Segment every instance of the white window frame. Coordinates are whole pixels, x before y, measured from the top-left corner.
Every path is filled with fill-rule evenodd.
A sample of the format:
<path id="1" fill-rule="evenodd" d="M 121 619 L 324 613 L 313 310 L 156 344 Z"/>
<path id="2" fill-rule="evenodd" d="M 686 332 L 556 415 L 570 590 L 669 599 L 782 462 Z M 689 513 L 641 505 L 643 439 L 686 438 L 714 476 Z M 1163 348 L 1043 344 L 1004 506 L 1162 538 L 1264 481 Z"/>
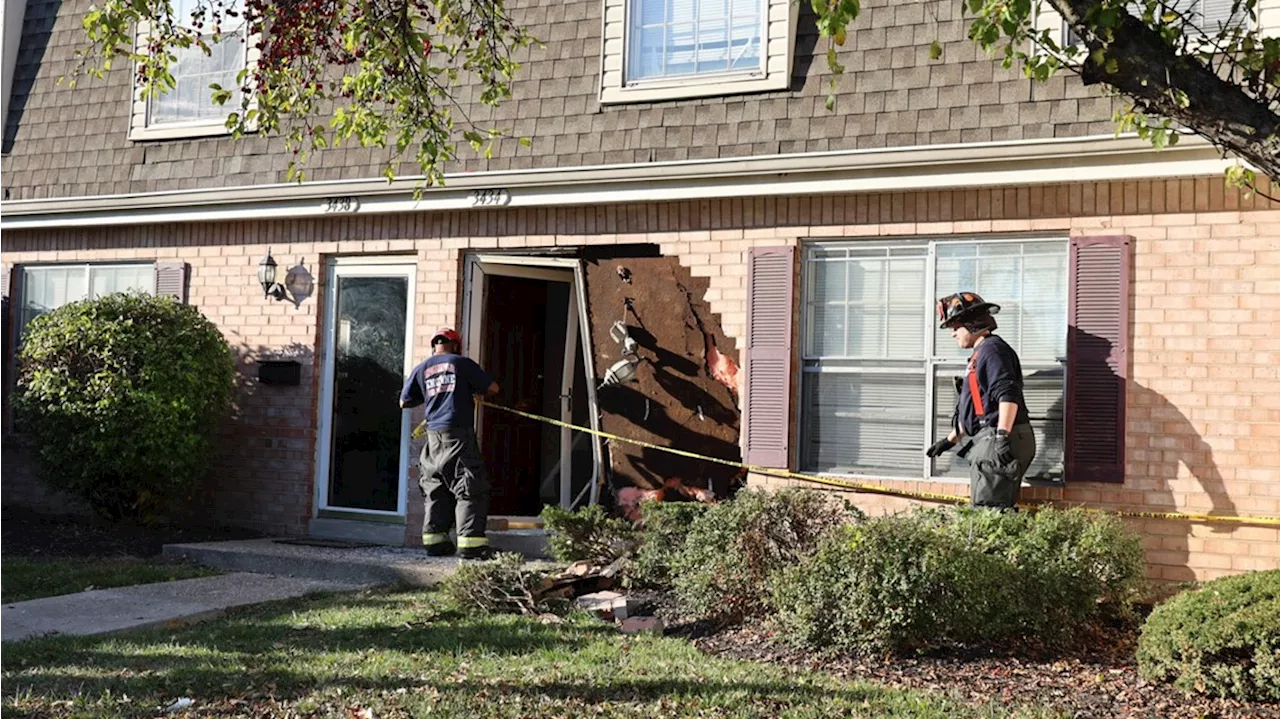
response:
<path id="1" fill-rule="evenodd" d="M 226 125 L 226 118 L 232 111 L 240 111 L 228 104 L 226 113 L 218 117 L 195 121 L 154 123 L 151 119 L 151 98 L 144 97 L 135 71 L 133 78 L 133 97 L 128 140 L 135 141 L 198 138 L 230 135 L 232 131 Z M 260 56 L 260 35 L 249 32 L 247 24 L 237 32 L 243 36 L 241 68 L 252 70 L 258 63 Z M 146 40 L 150 27 L 148 23 L 143 22 L 138 25 L 135 34 L 135 52 L 146 53 Z M 249 109 L 256 109 L 256 97 L 250 97 Z M 256 124 L 251 121 L 248 128 L 250 132 L 256 131 Z"/>
<path id="2" fill-rule="evenodd" d="M 941 483 L 968 484 L 968 478 L 934 473 L 934 460 L 923 453 L 937 439 L 936 414 L 937 381 L 940 371 L 954 370 L 958 374 L 963 372 L 967 364 L 965 359 L 939 355 L 937 345 L 937 325 L 930 310 L 940 293 L 954 292 L 958 289 L 936 287 L 937 246 L 949 244 L 1007 244 L 1060 243 L 1065 257 L 1069 251 L 1069 237 L 1040 235 L 1006 237 L 960 236 L 908 238 L 896 241 L 862 240 L 807 240 L 802 243 L 800 297 L 799 364 L 799 380 L 794 430 L 799 443 L 796 458 L 800 471 L 816 471 L 806 465 L 805 383 L 809 375 L 824 372 L 819 366 L 808 366 L 823 360 L 844 360 L 875 361 L 873 357 L 813 357 L 808 354 L 808 283 L 811 270 L 808 252 L 815 248 L 828 247 L 867 250 L 898 249 L 923 245 L 926 249 L 925 289 L 920 301 L 925 309 L 925 345 L 921 359 L 883 359 L 883 366 L 839 367 L 825 372 L 846 373 L 913 375 L 924 374 L 925 388 L 924 440 L 920 448 L 921 466 L 918 475 L 873 474 L 820 470 L 823 475 L 861 480 L 894 481 L 928 481 Z M 1066 394 L 1065 362 L 1051 363 L 1034 358 L 1030 361 L 1020 356 L 1024 378 L 1041 370 L 1063 369 L 1063 398 Z M 1068 298 L 1063 296 L 1064 313 Z"/>
<path id="3" fill-rule="evenodd" d="M 605 0 L 602 23 L 600 104 L 618 104 L 685 99 L 785 90 L 790 87 L 799 5 L 793 0 L 761 0 L 761 66 L 751 71 L 740 70 L 673 77 L 632 80 L 628 77 L 632 42 L 632 20 L 637 0 Z"/>
<path id="4" fill-rule="evenodd" d="M 71 302 L 92 298 L 92 271 L 124 269 L 147 268 L 152 269 L 152 280 L 149 293 L 154 296 L 156 291 L 154 272 L 156 263 L 151 261 L 140 261 L 138 262 L 89 263 L 22 264 L 15 267 L 12 271 L 21 273 L 18 289 L 18 302 L 16 306 L 16 325 L 13 336 L 17 338 L 16 344 L 20 345 L 27 325 L 26 310 L 29 289 L 26 277 L 27 270 L 67 270 L 79 268 L 83 271 L 86 295 Z"/>

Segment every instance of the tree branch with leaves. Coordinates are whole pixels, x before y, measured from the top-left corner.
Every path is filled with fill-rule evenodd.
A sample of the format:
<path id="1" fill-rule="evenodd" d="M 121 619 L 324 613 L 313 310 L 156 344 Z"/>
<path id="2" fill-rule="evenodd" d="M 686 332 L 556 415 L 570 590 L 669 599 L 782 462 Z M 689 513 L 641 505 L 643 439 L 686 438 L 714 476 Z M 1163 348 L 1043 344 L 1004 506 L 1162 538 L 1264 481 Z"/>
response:
<path id="1" fill-rule="evenodd" d="M 86 14 L 83 23 L 88 42 L 71 77 L 101 77 L 119 62 L 135 66 L 137 88 L 147 100 L 173 92 L 182 80 L 173 74 L 180 55 L 197 52 L 208 55 L 228 38 L 250 44 L 249 61 L 231 86 L 213 84 L 203 89 L 215 104 L 228 105 L 226 125 L 236 138 L 250 132 L 282 136 L 293 155 L 286 173 L 291 180 L 303 180 L 306 162 L 316 151 L 349 142 L 388 150 L 383 175 L 394 180 L 399 163 L 411 158 L 422 170 L 421 186 L 440 183 L 461 142 L 488 156 L 505 129 L 480 126 L 470 119 L 460 96 L 466 92 L 476 104 L 494 106 L 511 97 L 513 83 L 521 66 L 513 57 L 517 50 L 540 44 L 512 19 L 502 0 L 177 0 L 102 0 Z"/>
<path id="2" fill-rule="evenodd" d="M 1247 162 L 1228 171 L 1228 179 L 1235 185 L 1254 186 L 1258 171 L 1280 184 L 1280 39 L 1264 36 L 1259 21 L 1259 0 L 1235 0 L 1226 21 L 1206 22 L 1196 3 L 1178 0 L 964 0 L 970 39 L 990 54 L 1000 57 L 1005 68 L 1019 67 L 1030 79 L 1043 81 L 1062 71 L 1075 72 L 1086 84 L 1102 86 L 1106 92 L 1126 98 L 1128 106 L 1115 115 L 1119 131 L 1133 131 L 1159 148 L 1176 143 L 1181 131 L 1200 135 L 1225 153 Z M 858 0 L 812 0 L 821 35 L 828 39 L 828 65 L 834 74 L 842 73 L 838 52 L 861 10 Z M 1037 13 L 1055 9 L 1080 42 L 1066 44 L 1060 27 L 1038 27 Z M 929 49 L 931 59 L 941 59 L 942 47 L 936 40 Z M 833 83 L 829 106 L 835 101 Z"/>

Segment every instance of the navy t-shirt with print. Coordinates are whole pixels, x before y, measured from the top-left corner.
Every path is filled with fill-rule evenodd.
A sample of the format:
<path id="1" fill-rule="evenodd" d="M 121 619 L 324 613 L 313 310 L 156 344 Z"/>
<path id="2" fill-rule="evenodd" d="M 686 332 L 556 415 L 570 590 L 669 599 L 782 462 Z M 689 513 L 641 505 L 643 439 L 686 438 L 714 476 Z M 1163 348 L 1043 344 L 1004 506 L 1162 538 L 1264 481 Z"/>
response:
<path id="1" fill-rule="evenodd" d="M 408 408 L 425 404 L 425 414 L 428 430 L 439 431 L 449 429 L 474 427 L 474 406 L 473 395 L 484 393 L 493 381 L 488 374 L 471 359 L 457 354 L 441 354 L 432 356 L 413 369 L 401 393 L 401 400 Z"/>

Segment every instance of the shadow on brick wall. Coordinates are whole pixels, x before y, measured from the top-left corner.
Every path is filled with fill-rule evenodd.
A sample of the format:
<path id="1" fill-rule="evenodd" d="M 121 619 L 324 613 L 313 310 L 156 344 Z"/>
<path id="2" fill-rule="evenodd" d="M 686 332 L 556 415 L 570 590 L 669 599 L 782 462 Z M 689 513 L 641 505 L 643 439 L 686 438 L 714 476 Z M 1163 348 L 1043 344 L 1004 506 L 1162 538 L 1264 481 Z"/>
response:
<path id="1" fill-rule="evenodd" d="M 235 392 L 228 416 L 223 421 L 217 438 L 218 446 L 213 463 L 181 515 L 185 522 L 209 522 L 246 527 L 273 534 L 304 535 L 311 508 L 315 455 L 318 368 L 314 346 L 297 343 L 276 347 L 241 345 L 235 348 L 236 362 Z M 299 363 L 298 384 L 268 384 L 258 379 L 263 360 L 291 360 Z"/>
<path id="2" fill-rule="evenodd" d="M 1162 394 L 1131 381 L 1128 390 L 1129 403 L 1135 408 L 1141 408 L 1148 413 L 1149 421 L 1158 428 L 1144 449 L 1147 453 L 1145 477 L 1155 482 L 1155 488 L 1143 491 L 1143 504 L 1152 511 L 1180 511 L 1199 514 L 1236 515 L 1236 504 L 1230 495 L 1214 456 L 1214 450 L 1180 409 Z M 1149 538 L 1147 552 L 1150 565 L 1159 566 L 1162 580 L 1189 581 L 1197 578 L 1189 566 L 1193 542 L 1193 522 L 1163 520 L 1158 548 Z M 1179 502 L 1178 493 L 1170 484 L 1179 478 L 1180 467 L 1184 467 L 1199 485 L 1199 493 L 1208 501 L 1193 503 Z M 1208 525 L 1215 534 L 1230 534 L 1236 528 L 1231 525 L 1214 523 Z"/>

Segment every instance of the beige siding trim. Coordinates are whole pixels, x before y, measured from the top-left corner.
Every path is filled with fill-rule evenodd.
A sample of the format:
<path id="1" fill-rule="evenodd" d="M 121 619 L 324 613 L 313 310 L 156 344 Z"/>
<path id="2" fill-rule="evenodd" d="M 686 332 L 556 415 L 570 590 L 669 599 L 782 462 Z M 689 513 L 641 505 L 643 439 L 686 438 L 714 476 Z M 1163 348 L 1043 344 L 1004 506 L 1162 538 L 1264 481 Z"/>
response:
<path id="1" fill-rule="evenodd" d="M 769 4 L 766 10 L 767 24 L 763 43 L 765 51 L 761 70 L 750 73 L 692 78 L 630 85 L 626 81 L 626 33 L 628 13 L 628 0 L 604 0 L 600 103 L 615 104 L 685 99 L 784 90 L 789 87 L 794 59 L 795 34 L 800 6 L 789 0 L 760 0 Z"/>
<path id="2" fill-rule="evenodd" d="M 128 139 L 132 141 L 146 141 L 194 138 L 231 135 L 231 130 L 226 127 L 226 116 L 201 122 L 148 125 L 148 101 L 143 96 L 141 88 L 137 84 L 135 74 Z M 245 66 L 251 68 L 256 66 L 261 54 L 259 42 L 261 36 L 254 34 L 248 37 L 245 50 Z M 144 38 L 149 29 L 147 23 L 141 23 L 135 34 L 135 50 L 140 53 L 145 52 Z M 256 108 L 256 99 L 251 99 L 250 109 Z M 256 123 L 251 123 L 250 131 L 256 131 Z M 226 113 L 230 114 L 235 108 L 228 106 Z"/>
<path id="3" fill-rule="evenodd" d="M 0 0 L 0 138 L 4 137 L 5 120 L 9 120 L 9 100 L 13 95 L 13 73 L 18 67 L 18 47 L 22 41 L 22 21 L 27 12 L 27 0 Z"/>
<path id="4" fill-rule="evenodd" d="M 1258 12 L 1261 34 L 1266 37 L 1276 37 L 1280 36 L 1280 0 L 1260 0 L 1258 4 Z"/>
<path id="5" fill-rule="evenodd" d="M 1065 24 L 1060 14 L 1050 5 L 1046 2 L 1040 2 L 1037 6 L 1037 12 L 1034 26 L 1037 31 L 1044 30 L 1049 30 L 1057 33 L 1055 37 L 1059 45 L 1064 45 L 1067 36 Z M 1275 37 L 1280 36 L 1280 0 L 1259 0 L 1257 7 L 1258 11 L 1258 21 L 1261 34 L 1265 37 Z"/>
<path id="6" fill-rule="evenodd" d="M 1065 41 L 1066 35 L 1063 18 L 1053 6 L 1046 2 L 1039 2 L 1036 7 L 1035 20 L 1033 26 L 1036 31 L 1048 31 L 1055 33 L 1054 39 L 1060 46 Z"/>

